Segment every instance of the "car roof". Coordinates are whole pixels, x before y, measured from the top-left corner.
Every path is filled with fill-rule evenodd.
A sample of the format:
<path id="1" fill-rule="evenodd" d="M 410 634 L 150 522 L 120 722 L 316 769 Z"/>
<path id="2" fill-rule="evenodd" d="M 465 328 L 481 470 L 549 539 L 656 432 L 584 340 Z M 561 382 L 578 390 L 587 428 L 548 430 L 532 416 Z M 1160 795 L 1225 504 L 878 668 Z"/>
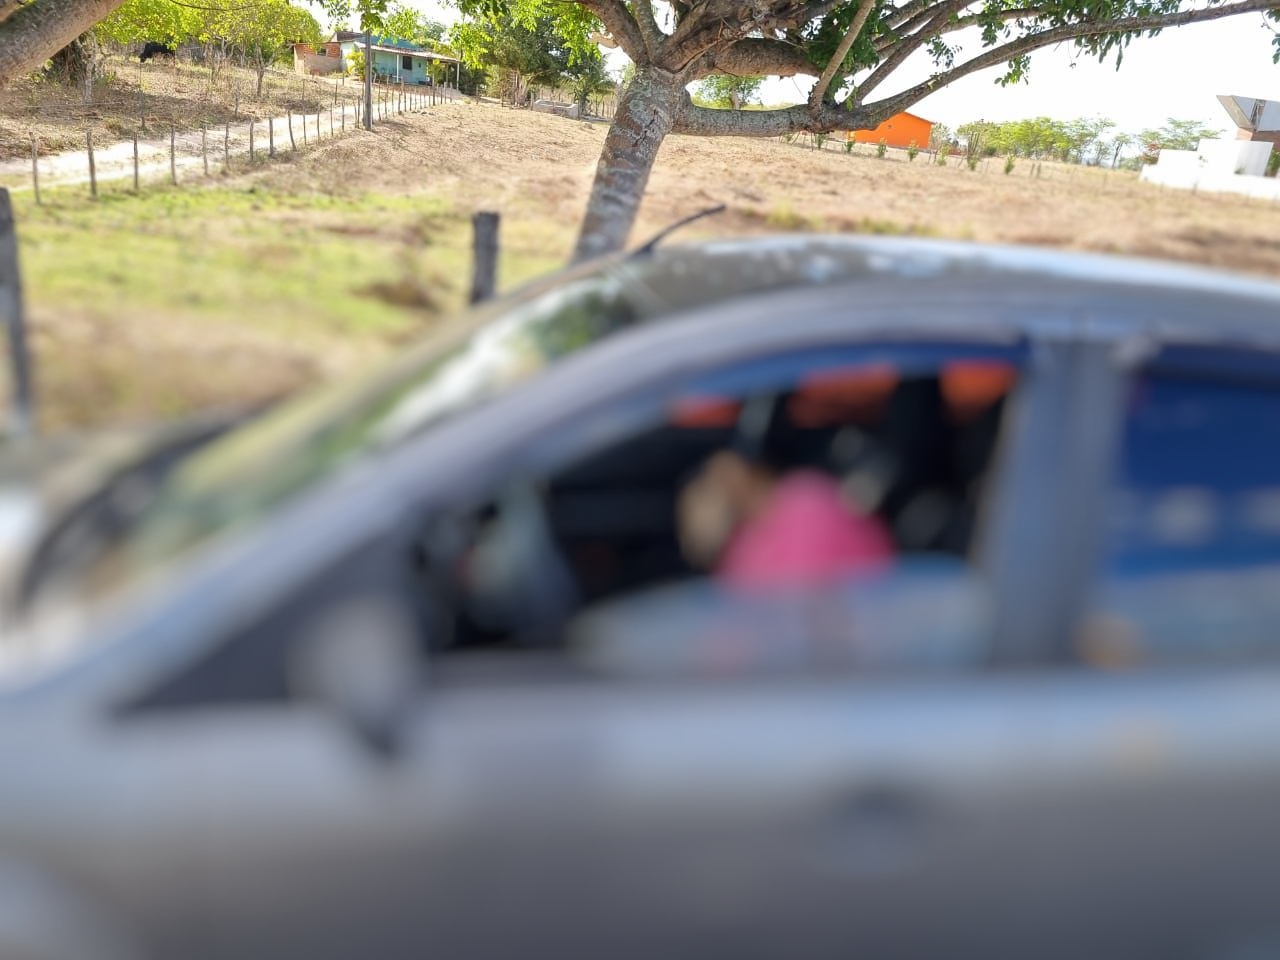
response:
<path id="1" fill-rule="evenodd" d="M 601 260 L 583 269 L 583 273 L 608 272 L 623 280 L 640 318 L 649 319 L 690 312 L 717 302 L 794 287 L 909 282 L 913 287 L 1003 281 L 1001 287 L 1068 286 L 1082 293 L 1088 288 L 1120 294 L 1140 292 L 1165 296 L 1191 295 L 1198 300 L 1229 298 L 1269 310 L 1280 309 L 1280 283 L 1185 264 L 1055 250 L 912 238 L 795 234 L 784 236 L 723 240 L 665 246 L 652 251 Z M 1203 317 L 1207 330 L 1213 327 L 1214 317 Z"/>

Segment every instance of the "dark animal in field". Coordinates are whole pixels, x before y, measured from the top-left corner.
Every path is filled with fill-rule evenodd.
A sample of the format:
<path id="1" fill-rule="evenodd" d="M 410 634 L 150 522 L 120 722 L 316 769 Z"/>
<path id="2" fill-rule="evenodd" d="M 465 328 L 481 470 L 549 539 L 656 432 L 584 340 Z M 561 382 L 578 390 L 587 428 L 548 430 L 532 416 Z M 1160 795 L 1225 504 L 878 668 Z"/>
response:
<path id="1" fill-rule="evenodd" d="M 173 58 L 176 52 L 169 46 L 165 44 L 153 42 L 147 42 L 138 56 L 141 63 L 153 58 L 162 57 Z"/>

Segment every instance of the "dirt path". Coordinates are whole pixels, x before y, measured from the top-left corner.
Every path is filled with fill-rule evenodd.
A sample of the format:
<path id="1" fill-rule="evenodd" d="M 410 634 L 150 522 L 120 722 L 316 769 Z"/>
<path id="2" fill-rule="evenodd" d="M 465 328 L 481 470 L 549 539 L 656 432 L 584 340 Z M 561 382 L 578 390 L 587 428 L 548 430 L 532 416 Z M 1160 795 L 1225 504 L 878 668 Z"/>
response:
<path id="1" fill-rule="evenodd" d="M 359 110 L 350 104 L 312 114 L 292 114 L 252 122 L 248 121 L 211 128 L 204 134 L 191 130 L 173 136 L 173 168 L 188 177 L 222 170 L 231 160 L 247 158 L 252 147 L 256 158 L 268 155 L 273 139 L 276 152 L 315 146 L 356 131 Z M 43 156 L 37 161 L 41 188 L 89 183 L 90 179 L 87 148 Z M 124 181 L 134 176 L 132 140 L 94 146 L 95 171 L 98 182 Z M 170 139 L 166 137 L 137 141 L 139 179 L 152 179 L 170 176 Z M 32 188 L 31 161 L 25 158 L 0 161 L 0 183 L 16 191 Z M 444 102 L 433 106 L 414 104 L 402 110 L 395 98 L 375 107 L 375 125 L 385 117 L 424 112 L 437 106 L 453 106 L 458 100 L 451 90 Z M 426 97 L 425 88 L 413 92 L 419 97 Z"/>

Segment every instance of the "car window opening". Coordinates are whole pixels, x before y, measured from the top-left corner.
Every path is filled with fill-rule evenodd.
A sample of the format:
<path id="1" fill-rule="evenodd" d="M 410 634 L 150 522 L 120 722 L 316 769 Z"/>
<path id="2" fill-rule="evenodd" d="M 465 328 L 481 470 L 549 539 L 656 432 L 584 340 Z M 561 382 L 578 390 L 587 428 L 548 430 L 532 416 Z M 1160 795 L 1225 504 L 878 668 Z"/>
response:
<path id="1" fill-rule="evenodd" d="M 510 486 L 483 506 L 436 525 L 434 557 L 425 563 L 435 604 L 448 608 L 435 650 L 462 653 L 573 648 L 586 632 L 626 633 L 648 620 L 655 632 L 702 634 L 672 610 L 708 609 L 874 580 L 880 584 L 911 572 L 933 585 L 970 578 L 974 534 L 1005 408 L 1016 379 L 1016 365 L 1006 356 L 945 356 L 925 366 L 876 360 L 848 363 L 818 354 L 775 361 L 772 370 L 727 371 L 690 385 L 667 400 L 662 421 L 535 480 Z M 931 589 L 940 617 L 947 605 L 946 590 Z M 913 603 L 910 590 L 894 602 Z"/>

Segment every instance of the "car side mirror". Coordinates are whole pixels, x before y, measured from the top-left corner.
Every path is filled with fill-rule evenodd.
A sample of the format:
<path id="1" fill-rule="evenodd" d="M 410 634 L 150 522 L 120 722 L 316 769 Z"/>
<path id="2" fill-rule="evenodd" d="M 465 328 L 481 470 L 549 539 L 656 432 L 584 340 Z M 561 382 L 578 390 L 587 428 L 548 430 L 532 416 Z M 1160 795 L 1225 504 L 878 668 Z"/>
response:
<path id="1" fill-rule="evenodd" d="M 401 754 L 422 690 L 425 668 L 417 621 L 408 605 L 391 593 L 364 593 L 338 598 L 319 609 L 295 649 L 290 665 L 290 683 L 300 700 L 314 704 L 342 722 L 374 756 L 391 761 Z"/>

